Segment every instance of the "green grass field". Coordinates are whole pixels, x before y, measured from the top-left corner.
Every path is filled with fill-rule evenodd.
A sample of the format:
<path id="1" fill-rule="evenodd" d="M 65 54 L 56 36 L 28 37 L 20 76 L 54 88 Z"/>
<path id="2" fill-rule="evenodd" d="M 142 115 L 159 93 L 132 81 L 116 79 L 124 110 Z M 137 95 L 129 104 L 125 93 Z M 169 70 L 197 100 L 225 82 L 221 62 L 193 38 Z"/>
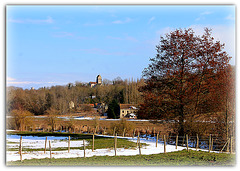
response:
<path id="1" fill-rule="evenodd" d="M 107 148 L 112 149 L 114 148 L 114 139 L 112 138 L 104 138 L 99 139 L 95 139 L 94 142 L 94 149 L 103 149 Z M 135 149 L 137 145 L 135 142 L 129 141 L 126 139 L 118 139 L 117 142 L 117 146 L 118 148 Z M 44 151 L 44 148 L 33 148 L 35 149 L 23 147 L 22 150 L 23 151 Z M 59 147 L 55 148 L 52 148 L 52 151 L 61 151 L 68 150 L 68 147 Z M 93 142 L 92 139 L 86 139 L 89 143 L 86 147 L 86 149 L 92 149 Z M 7 147 L 7 151 L 17 151 L 20 149 L 16 148 L 11 148 Z M 74 149 L 83 150 L 83 147 L 71 147 L 71 149 Z M 144 143 L 141 143 L 142 146 L 146 146 L 148 144 Z M 68 140 L 64 140 L 62 141 L 66 141 Z M 8 142 L 9 144 L 12 142 Z M 75 140 L 70 140 L 73 141 Z"/>
<path id="2" fill-rule="evenodd" d="M 6 163 L 9 166 L 58 166 L 62 165 L 67 166 L 235 166 L 235 154 L 215 153 L 211 153 L 200 151 L 196 152 L 191 150 L 188 152 L 185 150 L 181 151 L 173 152 L 164 154 L 164 153 L 150 155 L 146 155 L 138 156 L 140 155 L 132 156 L 96 156 L 84 158 L 73 158 L 51 159 L 47 158 L 43 159 L 35 159 L 19 161 L 11 162 Z"/>
<path id="3" fill-rule="evenodd" d="M 25 136 L 44 136 L 42 137 L 49 136 L 71 136 L 71 141 L 80 140 L 84 139 L 90 143 L 86 146 L 86 149 L 92 149 L 93 142 L 92 140 L 93 136 L 89 134 L 81 134 L 61 133 L 50 133 L 38 132 L 34 133 L 30 132 L 23 132 L 19 133 L 11 133 L 13 134 Z M 108 138 L 96 135 L 94 139 L 94 149 L 102 149 L 106 148 L 113 149 L 114 147 L 114 139 L 112 138 Z M 129 141 L 126 139 L 124 139 L 120 138 L 122 139 L 117 139 L 117 148 L 124 148 L 131 149 L 131 148 L 135 149 L 137 145 L 135 142 Z M 44 151 L 44 148 L 40 148 L 32 149 L 23 147 L 22 150 L 25 151 Z M 69 148 L 67 147 L 59 147 L 57 148 L 52 148 L 52 151 L 59 151 L 66 150 Z M 7 151 L 18 151 L 18 148 L 11 148 L 7 147 Z M 71 147 L 71 149 L 76 149 L 83 150 L 83 147 Z M 8 142 L 7 140 L 7 144 L 9 144 L 14 143 L 9 140 Z M 148 144 L 144 143 L 141 143 L 142 146 L 146 146 Z M 66 140 L 60 140 L 63 141 L 68 141 Z"/>
<path id="4" fill-rule="evenodd" d="M 183 150 L 164 154 L 164 153 L 148 155 L 124 156 L 96 156 L 84 158 L 73 158 L 51 159 L 47 158 L 43 159 L 35 159 L 19 161 L 5 163 L 9 166 L 58 166 L 62 165 L 67 166 L 231 166 L 235 165 L 235 154 L 217 153 L 211 153 L 200 151 L 189 151 Z M 88 149 L 92 149 L 92 135 L 86 134 L 80 134 L 58 133 L 42 133 L 23 132 L 19 133 L 12 133 L 25 136 L 29 135 L 34 136 L 71 136 L 72 140 L 86 139 L 89 143 L 86 148 Z M 95 149 L 108 148 L 114 148 L 114 142 L 113 138 L 106 138 L 99 136 L 95 136 Z M 136 148 L 136 143 L 129 141 L 125 139 L 118 139 L 118 148 Z M 53 151 L 58 150 L 67 150 L 67 147 L 62 147 L 60 148 L 52 149 Z M 33 151 L 33 149 L 25 149 L 23 147 L 23 151 Z M 16 151 L 19 149 L 6 149 L 10 151 L 12 150 Z M 45 149 L 34 149 L 40 151 Z M 79 149 L 83 150 L 83 147 L 79 147 Z M 6 143 L 11 143 L 10 141 Z M 75 149 L 74 147 L 70 149 Z M 141 144 L 144 146 L 145 144 Z"/>

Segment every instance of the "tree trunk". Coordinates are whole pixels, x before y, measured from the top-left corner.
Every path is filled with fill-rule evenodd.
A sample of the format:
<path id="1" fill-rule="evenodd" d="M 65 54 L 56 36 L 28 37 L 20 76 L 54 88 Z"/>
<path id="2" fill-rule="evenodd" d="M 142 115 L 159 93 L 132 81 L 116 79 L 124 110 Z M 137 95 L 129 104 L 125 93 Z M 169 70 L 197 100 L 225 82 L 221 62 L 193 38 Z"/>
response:
<path id="1" fill-rule="evenodd" d="M 184 119 L 183 106 L 184 105 L 180 104 L 179 111 L 179 124 L 178 135 L 180 136 L 184 136 Z"/>

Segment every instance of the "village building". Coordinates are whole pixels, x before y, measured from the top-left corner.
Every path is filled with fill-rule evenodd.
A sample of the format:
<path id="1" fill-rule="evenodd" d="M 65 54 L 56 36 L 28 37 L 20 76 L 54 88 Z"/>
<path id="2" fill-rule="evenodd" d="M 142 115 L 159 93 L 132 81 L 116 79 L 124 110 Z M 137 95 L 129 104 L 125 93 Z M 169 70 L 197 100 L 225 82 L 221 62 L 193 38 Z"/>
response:
<path id="1" fill-rule="evenodd" d="M 74 103 L 75 102 L 71 101 L 69 103 L 69 108 L 72 109 L 74 108 Z"/>
<path id="2" fill-rule="evenodd" d="M 95 102 L 94 107 L 98 109 L 96 110 L 102 114 L 106 113 L 106 112 L 108 109 L 108 105 L 104 103 L 96 103 Z"/>
<path id="3" fill-rule="evenodd" d="M 120 118 L 132 118 L 136 119 L 136 114 L 138 110 L 139 109 L 135 106 L 137 105 L 131 104 L 120 104 Z"/>
<path id="4" fill-rule="evenodd" d="M 95 82 L 89 82 L 89 85 L 91 88 L 96 86 L 98 84 Z"/>
<path id="5" fill-rule="evenodd" d="M 91 88 L 96 86 L 99 85 L 101 86 L 102 84 L 102 79 L 101 75 L 98 75 L 96 79 L 96 82 L 89 82 L 89 85 Z"/>

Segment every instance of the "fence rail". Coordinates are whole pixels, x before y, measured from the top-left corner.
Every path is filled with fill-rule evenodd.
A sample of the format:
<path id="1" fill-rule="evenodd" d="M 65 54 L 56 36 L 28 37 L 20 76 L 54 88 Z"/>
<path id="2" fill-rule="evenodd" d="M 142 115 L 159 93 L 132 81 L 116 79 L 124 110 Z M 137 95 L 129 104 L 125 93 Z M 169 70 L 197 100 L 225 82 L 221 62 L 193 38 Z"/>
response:
<path id="1" fill-rule="evenodd" d="M 207 136 L 188 136 L 187 134 L 183 136 L 181 136 L 175 135 L 177 136 L 161 134 L 157 131 L 153 134 L 143 134 L 139 131 L 134 130 L 132 135 L 124 133 L 126 132 L 124 131 L 121 135 L 122 137 L 126 137 L 130 138 L 137 140 L 136 148 L 140 149 L 139 150 L 139 155 L 141 155 L 141 146 L 140 139 L 149 141 L 154 142 L 156 142 L 156 148 L 160 142 L 164 147 L 164 153 L 166 153 L 167 144 L 168 145 L 175 145 L 177 150 L 178 146 L 186 147 L 186 149 L 193 148 L 197 150 L 197 151 L 202 149 L 207 150 L 210 152 L 212 151 L 227 152 L 233 153 L 235 150 L 235 137 L 231 137 L 226 140 L 225 140 L 221 137 L 211 135 Z M 114 139 L 110 140 L 113 142 L 115 156 L 117 156 L 117 134 L 114 130 L 114 134 L 108 134 L 104 128 L 104 132 L 96 131 L 95 130 L 90 134 L 89 133 L 89 131 L 85 132 L 86 134 L 92 135 L 92 151 L 97 150 L 94 146 L 95 136 L 100 135 L 108 135 Z M 23 150 L 22 141 L 22 136 L 20 139 L 19 149 L 20 159 L 22 162 L 22 148 Z M 71 145 L 70 141 L 71 141 L 70 135 L 68 138 L 68 145 L 66 148 L 68 149 L 68 153 L 70 153 Z M 51 142 L 49 139 L 49 144 L 50 158 L 52 158 L 52 153 Z M 83 151 L 84 155 L 85 158 L 86 156 L 85 150 L 86 150 L 85 144 L 85 140 L 83 140 L 82 146 L 84 147 Z M 46 136 L 44 153 L 46 153 L 47 140 Z M 84 133 L 83 131 L 79 130 L 79 132 L 74 132 L 72 132 L 77 134 L 80 132 Z M 54 131 L 57 132 L 61 132 L 59 131 Z"/>

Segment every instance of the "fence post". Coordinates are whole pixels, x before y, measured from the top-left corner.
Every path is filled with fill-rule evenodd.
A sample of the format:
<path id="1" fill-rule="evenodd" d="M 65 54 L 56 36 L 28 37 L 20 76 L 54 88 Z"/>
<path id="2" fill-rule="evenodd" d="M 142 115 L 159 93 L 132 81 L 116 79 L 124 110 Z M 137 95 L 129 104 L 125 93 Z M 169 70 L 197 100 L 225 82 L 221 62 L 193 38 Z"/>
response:
<path id="1" fill-rule="evenodd" d="M 178 140 L 178 134 L 176 137 L 176 148 L 177 150 Z"/>
<path id="2" fill-rule="evenodd" d="M 118 154 L 116 154 L 117 144 L 117 133 L 114 138 L 114 144 L 115 156 Z"/>
<path id="3" fill-rule="evenodd" d="M 44 155 L 46 153 L 47 141 L 47 136 L 45 140 L 45 144 Z"/>
<path id="4" fill-rule="evenodd" d="M 156 144 L 156 148 L 158 144 L 158 137 L 159 135 L 157 133 Z"/>
<path id="5" fill-rule="evenodd" d="M 123 138 L 125 135 L 125 129 L 127 128 L 124 128 L 123 133 Z"/>
<path id="6" fill-rule="evenodd" d="M 166 138 L 164 134 L 164 153 L 166 153 Z"/>
<path id="7" fill-rule="evenodd" d="M 213 138 L 212 136 L 211 143 L 211 151 L 213 151 Z"/>
<path id="8" fill-rule="evenodd" d="M 188 134 L 186 134 L 186 139 L 187 151 L 189 151 L 188 146 Z"/>
<path id="9" fill-rule="evenodd" d="M 68 153 L 70 153 L 70 135 L 68 138 Z"/>
<path id="10" fill-rule="evenodd" d="M 138 130 L 138 135 L 137 142 L 137 146 L 138 148 L 139 138 L 139 132 Z"/>
<path id="11" fill-rule="evenodd" d="M 139 145 L 138 143 L 139 147 L 139 154 L 141 157 L 141 148 L 140 137 L 138 137 L 139 141 Z"/>
<path id="12" fill-rule="evenodd" d="M 146 140 L 148 140 L 148 127 L 145 132 L 146 132 Z"/>
<path id="13" fill-rule="evenodd" d="M 21 135 L 20 140 L 19 151 L 20 157 L 20 161 L 22 161 L 22 137 Z"/>
<path id="14" fill-rule="evenodd" d="M 86 157 L 85 154 L 86 154 L 85 151 L 86 150 L 85 147 L 85 139 L 83 139 L 83 143 L 84 153 L 84 159 Z"/>
<path id="15" fill-rule="evenodd" d="M 230 145 L 231 155 L 233 152 L 233 139 L 231 135 L 230 140 Z"/>
<path id="16" fill-rule="evenodd" d="M 114 127 L 113 136 L 115 135 L 115 131 L 116 127 Z"/>
<path id="17" fill-rule="evenodd" d="M 211 135 L 210 133 L 209 140 L 209 154 L 211 150 Z"/>
<path id="18" fill-rule="evenodd" d="M 220 152 L 222 152 L 226 145 L 229 143 L 230 139 L 227 140 L 227 141 Z"/>
<path id="19" fill-rule="evenodd" d="M 92 151 L 94 151 L 94 133 L 93 133 L 92 146 Z"/>
<path id="20" fill-rule="evenodd" d="M 199 144 L 199 138 L 197 133 L 196 146 L 196 151 L 197 151 Z"/>
<path id="21" fill-rule="evenodd" d="M 105 136 L 106 127 L 104 127 L 104 131 L 103 133 Z"/>
<path id="22" fill-rule="evenodd" d="M 226 152 L 229 152 L 229 150 L 230 138 L 228 138 L 229 140 L 227 146 Z"/>
<path id="23" fill-rule="evenodd" d="M 51 141 L 49 139 L 49 145 L 50 155 L 50 159 L 52 159 L 51 146 Z"/>

